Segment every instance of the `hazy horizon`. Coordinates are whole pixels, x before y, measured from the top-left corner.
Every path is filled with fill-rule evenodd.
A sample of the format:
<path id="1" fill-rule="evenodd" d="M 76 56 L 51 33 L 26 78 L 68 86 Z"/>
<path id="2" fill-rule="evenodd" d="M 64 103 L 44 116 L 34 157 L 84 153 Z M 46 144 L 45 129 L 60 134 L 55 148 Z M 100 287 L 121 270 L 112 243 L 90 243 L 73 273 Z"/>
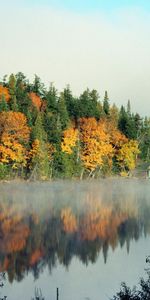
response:
<path id="1" fill-rule="evenodd" d="M 99 1 L 78 1 L 59 1 L 47 0 L 43 1 L 39 0 L 33 1 L 12 1 L 6 0 L 5 3 L 0 0 L 1 6 L 1 16 L 0 20 L 1 36 L 1 58 L 0 78 L 7 74 L 22 72 L 31 80 L 36 73 L 47 86 L 52 81 L 60 92 L 68 83 L 76 97 L 87 88 L 98 90 L 101 100 L 103 99 L 105 90 L 107 90 L 111 104 L 115 103 L 117 106 L 126 105 L 129 98 L 131 102 L 132 111 L 137 112 L 142 115 L 150 116 L 149 99 L 149 95 L 150 61 L 149 57 L 150 49 L 150 42 L 148 38 L 150 30 L 150 5 L 145 1 L 122 1 L 122 5 L 116 0 L 107 2 Z"/>

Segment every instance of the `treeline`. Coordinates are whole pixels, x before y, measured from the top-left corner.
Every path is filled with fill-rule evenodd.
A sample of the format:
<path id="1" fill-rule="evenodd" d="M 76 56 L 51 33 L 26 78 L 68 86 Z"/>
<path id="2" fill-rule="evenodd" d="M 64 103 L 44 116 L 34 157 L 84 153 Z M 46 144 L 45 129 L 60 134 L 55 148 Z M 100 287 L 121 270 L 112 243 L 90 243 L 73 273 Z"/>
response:
<path id="1" fill-rule="evenodd" d="M 70 178 L 74 177 L 79 178 L 90 176 L 97 176 L 114 172 L 123 175 L 127 175 L 134 169 L 138 155 L 144 160 L 149 161 L 150 155 L 150 121 L 147 117 L 143 119 L 139 114 L 132 113 L 129 100 L 126 108 L 122 106 L 120 110 L 115 104 L 110 103 L 107 92 L 105 92 L 104 99 L 101 100 L 96 90 L 85 90 L 78 98 L 73 96 L 72 91 L 68 85 L 60 94 L 52 83 L 48 90 L 37 75 L 31 84 L 21 71 L 15 75 L 5 76 L 0 83 L 0 178 L 11 178 L 15 176 L 31 179 Z"/>

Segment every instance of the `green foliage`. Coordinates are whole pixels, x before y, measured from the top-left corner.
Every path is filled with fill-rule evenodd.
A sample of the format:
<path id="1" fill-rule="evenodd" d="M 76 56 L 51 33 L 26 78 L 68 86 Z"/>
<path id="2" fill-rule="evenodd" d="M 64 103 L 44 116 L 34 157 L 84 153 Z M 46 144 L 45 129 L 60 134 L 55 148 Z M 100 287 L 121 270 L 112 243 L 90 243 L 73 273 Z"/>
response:
<path id="1" fill-rule="evenodd" d="M 30 91 L 34 92 L 35 93 L 39 96 L 41 97 L 45 96 L 45 89 L 44 85 L 41 81 L 40 77 L 35 74 L 34 80 L 32 85 L 30 87 Z"/>
<path id="2" fill-rule="evenodd" d="M 81 94 L 77 104 L 77 113 L 78 117 L 96 117 L 94 118 L 99 119 L 101 114 L 99 104 L 99 96 L 96 90 L 89 91 L 91 90 L 87 89 Z"/>
<path id="3" fill-rule="evenodd" d="M 141 153 L 140 156 L 141 158 L 148 162 L 150 161 L 150 118 L 149 120 L 146 116 L 141 127 L 141 130 L 139 136 L 139 144 Z"/>
<path id="4" fill-rule="evenodd" d="M 142 278 L 140 281 L 139 286 L 139 288 L 135 287 L 132 289 L 125 284 L 127 283 L 123 283 L 122 282 L 120 291 L 111 299 L 114 300 L 149 300 L 150 298 L 150 275 L 149 268 L 146 272 L 148 277 L 147 279 Z"/>
<path id="5" fill-rule="evenodd" d="M 5 97 L 3 94 L 0 101 L 0 112 L 4 111 L 8 111 L 8 105 L 5 99 Z"/>
<path id="6" fill-rule="evenodd" d="M 5 164 L 0 163 L 0 180 L 7 179 L 10 173 L 10 168 Z"/>
<path id="7" fill-rule="evenodd" d="M 59 120 L 59 116 L 50 112 L 46 111 L 44 115 L 44 121 L 43 119 L 44 125 L 44 129 L 47 134 L 47 138 L 48 142 L 56 145 L 56 146 L 60 145 L 61 137 L 61 126 Z"/>
<path id="8" fill-rule="evenodd" d="M 32 140 L 38 139 L 40 141 L 45 141 L 47 140 L 47 136 L 46 133 L 44 129 L 43 122 L 43 118 L 41 113 L 40 112 L 37 116 L 36 121 L 35 119 L 35 123 L 32 129 Z"/>
<path id="9" fill-rule="evenodd" d="M 57 125 L 58 129 L 60 125 L 61 130 L 62 130 L 66 129 L 69 125 L 70 121 L 69 116 L 67 109 L 66 103 L 65 100 L 64 95 L 65 94 L 61 93 L 58 101 L 58 114 Z"/>
<path id="10" fill-rule="evenodd" d="M 16 111 L 18 111 L 18 105 L 16 95 L 16 76 L 15 78 L 14 74 L 11 74 L 9 78 L 8 87 L 9 87 L 10 99 L 10 106 L 11 110 Z"/>
<path id="11" fill-rule="evenodd" d="M 46 94 L 47 110 L 49 112 L 57 113 L 58 109 L 57 103 L 58 101 L 57 91 L 55 87 L 54 87 L 52 83 L 51 83 L 50 87 L 47 93 Z"/>

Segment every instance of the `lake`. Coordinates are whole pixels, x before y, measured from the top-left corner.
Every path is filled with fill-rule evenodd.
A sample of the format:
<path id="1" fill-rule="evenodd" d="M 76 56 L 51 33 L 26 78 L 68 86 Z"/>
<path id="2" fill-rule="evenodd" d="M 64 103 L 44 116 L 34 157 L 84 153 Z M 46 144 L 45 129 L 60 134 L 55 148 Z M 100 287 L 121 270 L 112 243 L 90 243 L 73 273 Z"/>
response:
<path id="1" fill-rule="evenodd" d="M 106 179 L 87 181 L 58 181 L 47 183 L 24 183 L 20 182 L 0 183 L 0 272 L 5 272 L 4 287 L 0 289 L 0 297 L 7 295 L 7 299 L 14 300 L 30 300 L 34 297 L 35 291 L 41 289 L 43 295 L 46 300 L 56 299 L 56 288 L 59 288 L 59 300 L 108 300 L 119 290 L 120 284 L 123 281 L 132 286 L 138 283 L 141 276 L 145 275 L 146 258 L 150 253 L 150 180 L 126 179 L 119 179 Z"/>

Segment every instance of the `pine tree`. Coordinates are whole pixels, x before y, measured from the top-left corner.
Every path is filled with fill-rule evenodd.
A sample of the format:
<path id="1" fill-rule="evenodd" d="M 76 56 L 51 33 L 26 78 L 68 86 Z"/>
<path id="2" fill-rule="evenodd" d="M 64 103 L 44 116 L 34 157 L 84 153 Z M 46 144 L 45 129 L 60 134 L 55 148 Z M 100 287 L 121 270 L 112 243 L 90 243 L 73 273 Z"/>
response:
<path id="1" fill-rule="evenodd" d="M 127 136 L 127 127 L 128 119 L 128 115 L 124 107 L 125 106 L 121 106 L 121 108 L 119 114 L 118 127 L 121 132 Z"/>
<path id="2" fill-rule="evenodd" d="M 18 106 L 16 96 L 16 79 L 14 75 L 12 73 L 9 78 L 9 84 L 8 82 L 9 87 L 10 97 L 10 108 L 14 111 L 18 111 Z"/>
<path id="3" fill-rule="evenodd" d="M 110 108 L 108 94 L 106 90 L 105 93 L 105 94 L 103 102 L 103 110 L 106 115 L 109 115 L 109 110 Z"/>
<path id="4" fill-rule="evenodd" d="M 44 130 L 43 122 L 43 118 L 41 113 L 39 113 L 36 120 L 32 130 L 32 138 L 33 142 L 32 144 L 32 148 L 29 154 L 30 160 L 30 166 L 29 166 L 31 170 L 31 178 L 34 177 L 34 179 L 47 179 L 50 175 L 50 164 L 49 149 L 49 145 L 47 142 L 47 135 L 45 131 Z"/>
<path id="5" fill-rule="evenodd" d="M 8 105 L 5 99 L 5 97 L 3 94 L 0 101 L 0 112 L 4 111 L 8 111 Z"/>
<path id="6" fill-rule="evenodd" d="M 35 93 L 39 96 L 41 97 L 45 96 L 45 89 L 44 85 L 41 81 L 40 77 L 38 77 L 35 73 L 34 81 L 31 88 L 31 91 Z"/>
<path id="7" fill-rule="evenodd" d="M 58 109 L 58 105 L 57 104 L 58 100 L 57 91 L 55 87 L 54 87 L 52 83 L 51 83 L 50 87 L 47 93 L 46 92 L 46 96 L 47 108 L 46 106 L 47 111 L 54 112 L 52 113 L 57 113 Z"/>
<path id="8" fill-rule="evenodd" d="M 71 119 L 75 119 L 76 115 L 75 102 L 75 100 L 73 96 L 69 85 L 66 85 L 68 86 L 64 89 L 63 93 L 67 109 L 69 116 Z"/>
<path id="9" fill-rule="evenodd" d="M 57 119 L 57 127 L 61 126 L 61 130 L 63 130 L 67 128 L 69 124 L 70 121 L 66 105 L 64 95 L 65 94 L 61 93 L 58 101 L 58 113 L 59 115 Z"/>
<path id="10" fill-rule="evenodd" d="M 38 139 L 40 141 L 45 141 L 47 140 L 47 136 L 45 131 L 44 129 L 43 122 L 43 118 L 41 113 L 38 113 L 35 123 L 32 129 L 32 138 L 33 140 Z"/>

